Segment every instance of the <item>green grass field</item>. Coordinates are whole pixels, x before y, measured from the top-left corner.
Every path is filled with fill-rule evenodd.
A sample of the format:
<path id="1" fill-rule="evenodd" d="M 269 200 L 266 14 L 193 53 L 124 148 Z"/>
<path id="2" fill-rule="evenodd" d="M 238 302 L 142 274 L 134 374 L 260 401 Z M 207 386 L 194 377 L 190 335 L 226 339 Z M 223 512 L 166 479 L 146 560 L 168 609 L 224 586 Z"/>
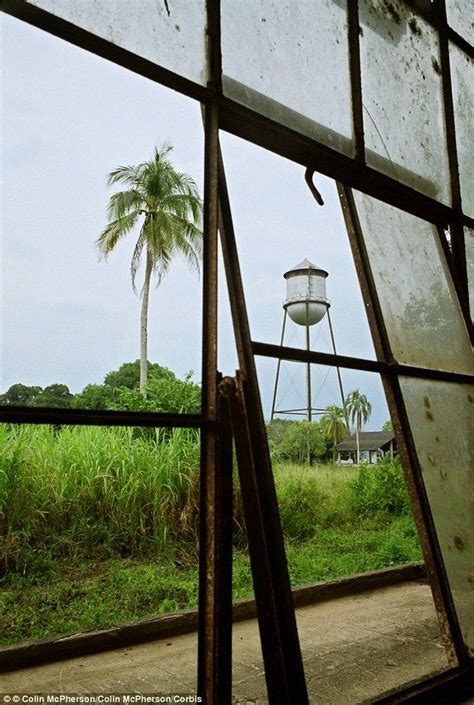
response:
<path id="1" fill-rule="evenodd" d="M 197 605 L 199 490 L 198 472 L 199 444 L 195 431 L 183 429 L 163 432 L 117 428 L 14 426 L 0 426 L 0 563 L 2 574 L 0 593 L 0 641 L 3 645 L 123 622 Z M 421 554 L 400 468 L 397 462 L 366 468 L 280 464 L 274 470 L 292 585 L 296 586 L 421 559 Z M 239 490 L 235 487 L 233 592 L 236 598 L 253 595 Z"/>

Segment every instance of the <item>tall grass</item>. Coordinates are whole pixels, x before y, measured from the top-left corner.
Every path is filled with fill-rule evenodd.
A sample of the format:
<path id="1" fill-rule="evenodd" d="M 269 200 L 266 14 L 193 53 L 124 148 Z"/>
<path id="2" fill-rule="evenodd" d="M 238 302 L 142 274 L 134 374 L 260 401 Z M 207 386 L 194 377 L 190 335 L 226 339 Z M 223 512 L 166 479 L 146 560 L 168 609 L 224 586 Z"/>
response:
<path id="1" fill-rule="evenodd" d="M 60 560 L 101 559 L 116 557 L 172 559 L 175 565 L 195 564 L 198 553 L 199 479 L 199 433 L 193 429 L 160 430 L 124 428 L 3 425 L 0 430 L 0 571 L 4 574 L 40 574 L 56 569 Z M 411 514 L 405 485 L 399 462 L 385 462 L 376 467 L 359 468 L 281 464 L 275 467 L 275 478 L 285 540 L 298 543 L 311 541 L 325 530 L 352 532 L 364 527 L 370 530 L 385 528 L 392 517 Z M 234 488 L 234 545 L 244 551 L 247 545 L 239 487 Z"/>
<path id="2" fill-rule="evenodd" d="M 0 600 L 0 644 L 90 628 L 196 605 L 198 591 L 199 435 L 195 429 L 154 430 L 150 429 L 0 425 L 0 570 L 4 573 Z M 274 471 L 292 586 L 409 561 L 421 556 L 401 469 L 397 461 L 366 468 L 277 464 Z M 236 480 L 234 487 L 234 533 L 233 592 L 235 597 L 252 595 L 252 582 L 240 491 Z"/>
<path id="3" fill-rule="evenodd" d="M 64 427 L 58 430 L 50 426 L 24 426 L 0 426 L 0 551 L 2 572 L 9 569 L 24 570 L 37 566 L 39 553 L 53 557 L 104 554 L 137 555 L 152 550 L 164 551 L 178 534 L 181 541 L 193 543 L 197 534 L 199 445 L 197 432 L 192 429 L 175 429 L 171 431 L 144 431 L 128 428 Z"/>

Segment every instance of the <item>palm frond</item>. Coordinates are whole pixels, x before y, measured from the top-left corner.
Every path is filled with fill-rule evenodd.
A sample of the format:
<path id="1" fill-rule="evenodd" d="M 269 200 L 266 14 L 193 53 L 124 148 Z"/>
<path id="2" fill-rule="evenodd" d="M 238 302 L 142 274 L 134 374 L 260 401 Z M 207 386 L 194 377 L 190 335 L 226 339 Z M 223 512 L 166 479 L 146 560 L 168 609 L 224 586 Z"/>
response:
<path id="1" fill-rule="evenodd" d="M 120 191 L 115 193 L 110 197 L 107 212 L 109 220 L 119 219 L 132 210 L 138 210 L 143 208 L 147 202 L 143 200 L 143 195 L 136 189 L 132 189 L 125 191 Z"/>
<path id="2" fill-rule="evenodd" d="M 174 147 L 166 141 L 160 147 L 156 147 L 152 159 L 135 166 L 119 166 L 108 175 L 108 185 L 120 183 L 130 188 L 111 194 L 107 211 L 109 222 L 97 241 L 97 247 L 106 255 L 113 250 L 118 240 L 131 230 L 139 222 L 140 216 L 144 218 L 139 237 L 135 245 L 130 268 L 133 288 L 136 292 L 135 282 L 144 246 L 153 258 L 153 273 L 158 285 L 168 271 L 174 256 L 180 252 L 192 268 L 199 271 L 203 235 L 200 229 L 202 218 L 202 204 L 195 181 L 187 174 L 175 170 L 168 156 Z"/>
<path id="3" fill-rule="evenodd" d="M 95 242 L 96 246 L 105 257 L 114 249 L 118 241 L 134 228 L 140 215 L 138 211 L 133 211 L 120 218 L 118 218 L 109 222 Z"/>
<path id="4" fill-rule="evenodd" d="M 120 166 L 110 172 L 107 178 L 107 185 L 111 186 L 117 183 L 121 183 L 132 186 L 140 185 L 144 168 L 146 163 L 142 163 L 138 165 Z"/>

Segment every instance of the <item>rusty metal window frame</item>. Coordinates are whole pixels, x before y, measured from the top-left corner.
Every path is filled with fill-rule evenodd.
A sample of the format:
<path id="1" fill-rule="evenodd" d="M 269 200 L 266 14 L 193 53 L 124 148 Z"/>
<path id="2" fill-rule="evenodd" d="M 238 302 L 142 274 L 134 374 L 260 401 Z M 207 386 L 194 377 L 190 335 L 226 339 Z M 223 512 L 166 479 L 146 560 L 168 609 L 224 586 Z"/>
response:
<path id="1" fill-rule="evenodd" d="M 0 0 L 0 10 L 158 83 L 199 101 L 204 109 L 205 151 L 203 298 L 202 381 L 203 395 L 201 413 L 197 415 L 68 410 L 15 407 L 0 407 L 0 422 L 173 427 L 185 426 L 201 428 L 201 554 L 199 676 L 200 692 L 206 692 L 209 684 L 216 676 L 218 642 L 215 629 L 220 566 L 213 544 L 218 528 L 214 522 L 217 493 L 213 478 L 217 454 L 217 281 L 218 225 L 222 229 L 231 212 L 222 213 L 225 174 L 220 159 L 218 133 L 223 130 L 338 181 L 340 194 L 347 218 L 360 281 L 368 310 L 378 361 L 298 350 L 251 341 L 249 331 L 235 330 L 237 347 L 241 357 L 251 369 L 255 355 L 364 370 L 381 374 L 408 471 L 409 486 L 427 561 L 437 609 L 444 621 L 446 643 L 451 646 L 452 668 L 441 677 L 441 681 L 463 679 L 474 666 L 463 646 L 426 495 L 423 488 L 410 428 L 399 386 L 400 375 L 452 382 L 473 382 L 473 376 L 398 364 L 391 354 L 374 284 L 352 201 L 352 188 L 436 225 L 471 338 L 474 331 L 469 314 L 464 227 L 474 228 L 474 220 L 463 212 L 459 176 L 449 51 L 449 41 L 474 59 L 474 47 L 448 25 L 445 0 L 435 0 L 431 4 L 418 0 L 402 0 L 408 8 L 422 17 L 437 31 L 440 51 L 444 111 L 450 175 L 451 207 L 439 202 L 368 166 L 365 159 L 360 58 L 358 0 L 348 0 L 348 36 L 353 120 L 356 150 L 354 157 L 349 157 L 277 123 L 224 96 L 222 89 L 220 18 L 220 0 L 207 0 L 208 63 L 210 79 L 207 86 L 199 85 L 22 0 Z M 231 305 L 246 318 L 246 308 L 237 260 L 227 273 Z M 407 698 L 422 691 L 416 687 L 395 694 L 398 703 L 405 692 Z M 449 227 L 452 238 L 452 251 L 448 248 L 443 232 Z M 255 404 L 259 403 L 255 375 L 251 381 Z M 205 575 L 215 577 L 205 587 Z"/>

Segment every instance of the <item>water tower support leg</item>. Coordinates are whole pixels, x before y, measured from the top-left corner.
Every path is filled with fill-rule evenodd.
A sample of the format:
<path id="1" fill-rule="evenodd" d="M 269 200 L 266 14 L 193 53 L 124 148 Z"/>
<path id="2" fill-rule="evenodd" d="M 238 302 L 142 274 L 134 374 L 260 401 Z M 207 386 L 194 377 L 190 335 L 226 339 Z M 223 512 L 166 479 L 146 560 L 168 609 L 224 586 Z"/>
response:
<path id="1" fill-rule="evenodd" d="M 335 339 L 331 320 L 329 307 L 327 313 L 329 326 L 330 334 L 332 345 L 334 355 L 337 355 L 335 343 Z M 342 403 L 342 407 L 344 408 L 345 399 L 342 382 L 342 379 L 339 366 L 336 369 L 341 397 Z M 346 423 L 348 427 L 348 419 L 346 413 Z"/>
<path id="2" fill-rule="evenodd" d="M 309 361 L 307 364 L 307 416 L 308 423 L 312 421 L 312 405 L 311 382 L 311 364 Z M 306 318 L 307 322 L 306 329 L 306 346 L 308 353 L 310 350 L 310 327 L 308 322 L 309 320 L 309 306 L 306 302 Z M 309 427 L 308 429 L 307 454 L 307 459 L 308 465 L 312 465 L 311 451 L 310 444 Z"/>
<path id="3" fill-rule="evenodd" d="M 276 376 L 275 381 L 271 413 L 271 420 L 274 420 L 276 402 L 280 371 L 281 363 L 281 358 L 279 358 L 277 364 Z M 282 347 L 284 342 L 284 338 L 285 330 L 287 315 L 287 311 L 285 308 L 284 313 L 280 345 Z"/>

